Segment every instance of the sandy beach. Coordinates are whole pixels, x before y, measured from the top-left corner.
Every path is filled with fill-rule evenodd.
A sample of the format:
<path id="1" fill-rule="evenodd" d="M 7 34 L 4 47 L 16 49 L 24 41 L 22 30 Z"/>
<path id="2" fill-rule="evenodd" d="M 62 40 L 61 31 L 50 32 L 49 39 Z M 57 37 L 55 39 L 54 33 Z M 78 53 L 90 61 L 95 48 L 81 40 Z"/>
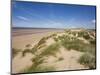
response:
<path id="1" fill-rule="evenodd" d="M 48 36 L 54 33 L 60 33 L 64 31 L 62 30 L 57 29 L 59 30 L 56 29 L 48 29 L 50 30 L 46 29 L 13 29 L 12 32 L 12 47 L 15 48 L 23 49 L 25 46 L 25 45 L 29 44 L 33 45 L 37 43 L 40 39 L 46 36 Z"/>

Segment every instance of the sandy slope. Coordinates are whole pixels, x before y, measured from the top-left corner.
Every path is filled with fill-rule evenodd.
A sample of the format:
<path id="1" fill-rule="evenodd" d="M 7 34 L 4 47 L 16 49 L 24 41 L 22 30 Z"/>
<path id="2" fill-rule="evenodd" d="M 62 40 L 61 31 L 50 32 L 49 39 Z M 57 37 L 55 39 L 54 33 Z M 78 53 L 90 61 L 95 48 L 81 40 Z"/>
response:
<path id="1" fill-rule="evenodd" d="M 19 53 L 12 61 L 12 72 L 15 73 L 19 72 L 25 68 L 31 66 L 32 65 L 32 61 L 29 59 L 32 59 L 33 55 L 29 53 L 27 53 L 25 57 L 22 57 L 22 53 Z"/>
<path id="2" fill-rule="evenodd" d="M 61 61 L 56 63 L 55 65 L 57 66 L 57 70 L 71 70 L 80 69 L 84 69 L 84 66 L 79 64 L 77 61 L 82 54 L 82 53 L 74 50 L 68 51 L 67 51 L 63 48 L 60 49 L 61 53 L 58 54 L 58 56 L 60 56 L 64 58 L 65 59 Z"/>
<path id="3" fill-rule="evenodd" d="M 41 65 L 42 66 L 52 66 L 56 67 L 56 69 L 57 71 L 62 70 L 69 70 L 82 69 L 86 69 L 86 67 L 84 67 L 84 66 L 79 64 L 77 61 L 79 58 L 79 57 L 84 53 L 73 50 L 69 50 L 71 51 L 66 50 L 62 47 L 61 49 L 60 47 L 60 52 L 59 52 L 55 55 L 58 57 L 50 56 L 44 61 L 46 62 L 48 62 Z M 64 59 L 60 61 L 58 60 L 60 57 Z M 49 59 L 48 60 L 48 58 L 49 58 Z"/>

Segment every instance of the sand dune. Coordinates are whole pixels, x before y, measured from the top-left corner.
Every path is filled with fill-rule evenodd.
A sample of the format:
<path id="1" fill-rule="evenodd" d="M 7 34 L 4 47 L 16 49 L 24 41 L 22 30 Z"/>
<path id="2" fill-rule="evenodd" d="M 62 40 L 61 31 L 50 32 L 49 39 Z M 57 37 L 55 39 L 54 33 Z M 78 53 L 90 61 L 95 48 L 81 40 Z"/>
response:
<path id="1" fill-rule="evenodd" d="M 72 34 L 70 34 L 70 35 L 66 33 L 66 34 L 64 32 L 57 30 L 59 31 L 55 30 L 57 31 L 52 30 L 54 31 L 50 30 L 52 31 L 39 33 L 33 34 L 24 35 L 20 35 L 16 36 L 18 35 L 12 37 L 12 47 L 14 48 L 21 49 L 21 53 L 20 51 L 12 60 L 12 72 L 14 73 L 18 73 L 25 69 L 29 67 L 32 67 L 30 66 L 34 63 L 31 60 L 31 59 L 36 57 L 35 55 L 30 53 L 26 53 L 26 54 L 23 58 L 22 55 L 22 51 L 27 47 L 24 47 L 28 44 L 32 45 L 33 48 L 40 40 L 41 39 L 44 37 L 50 36 L 54 34 L 55 33 L 58 35 L 54 37 L 59 38 L 57 37 L 66 35 L 68 36 L 73 38 L 74 37 L 82 41 L 87 44 L 89 44 L 89 41 L 88 41 L 81 37 L 78 37 L 78 33 L 77 36 L 75 36 Z M 83 52 L 77 51 L 72 49 L 70 50 L 65 49 L 62 45 L 61 47 L 60 45 L 59 52 L 56 53 L 56 57 L 52 56 L 43 56 L 44 60 L 45 58 L 44 63 L 40 64 L 40 66 L 45 67 L 51 66 L 55 67 L 57 71 L 64 70 L 69 70 L 84 69 L 88 69 L 88 67 L 84 67 L 84 65 L 80 64 L 78 61 L 78 60 L 80 57 L 81 56 L 85 53 Z M 51 37 L 47 39 L 46 42 L 46 46 L 43 48 L 39 50 L 38 50 L 36 54 L 39 55 L 37 54 L 41 54 L 42 51 L 47 47 L 55 43 L 55 39 L 54 41 L 53 37 Z M 60 62 L 60 60 L 58 61 L 59 58 L 62 58 Z M 94 38 L 93 35 L 92 38 Z"/>

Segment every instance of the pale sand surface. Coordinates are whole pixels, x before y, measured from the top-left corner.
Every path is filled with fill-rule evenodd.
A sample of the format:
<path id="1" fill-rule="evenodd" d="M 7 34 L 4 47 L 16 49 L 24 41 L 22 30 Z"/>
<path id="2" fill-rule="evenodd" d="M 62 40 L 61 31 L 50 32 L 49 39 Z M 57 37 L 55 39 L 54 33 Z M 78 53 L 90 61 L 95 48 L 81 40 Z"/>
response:
<path id="1" fill-rule="evenodd" d="M 83 65 L 80 65 L 77 61 L 80 57 L 82 54 L 83 53 L 73 50 L 67 51 L 63 48 L 62 47 L 60 51 L 62 52 L 57 55 L 60 56 L 64 58 L 65 59 L 61 61 L 56 63 L 55 66 L 56 64 L 57 70 L 70 70 L 81 69 L 85 69 Z"/>
<path id="2" fill-rule="evenodd" d="M 28 53 L 27 52 L 26 56 L 22 57 L 22 53 L 20 53 L 13 59 L 12 64 L 12 71 L 13 73 L 17 73 L 21 71 L 22 70 L 23 70 L 27 67 L 31 66 L 32 65 L 32 61 L 31 60 L 34 56 L 32 54 Z"/>
<path id="3" fill-rule="evenodd" d="M 60 52 L 59 52 L 55 55 L 58 57 L 51 56 L 47 57 L 46 61 L 44 61 L 48 63 L 44 63 L 40 66 L 52 66 L 56 67 L 56 69 L 57 71 L 62 70 L 73 70 L 77 69 L 75 70 L 80 69 L 86 69 L 86 67 L 85 67 L 77 62 L 77 61 L 79 58 L 79 57 L 84 53 L 73 50 L 69 50 L 71 51 L 66 50 L 62 47 L 61 49 L 60 47 Z M 59 58 L 61 57 L 64 59 L 60 61 L 57 59 Z M 49 58 L 49 59 L 48 60 L 48 58 Z M 88 69 L 88 68 L 87 67 L 87 69 Z"/>

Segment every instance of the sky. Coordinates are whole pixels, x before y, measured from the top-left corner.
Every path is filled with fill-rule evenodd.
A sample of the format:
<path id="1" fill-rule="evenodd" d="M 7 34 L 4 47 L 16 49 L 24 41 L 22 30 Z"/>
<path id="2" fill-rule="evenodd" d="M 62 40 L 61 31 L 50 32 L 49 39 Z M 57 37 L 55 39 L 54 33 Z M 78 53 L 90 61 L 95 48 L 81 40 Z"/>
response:
<path id="1" fill-rule="evenodd" d="M 93 29 L 95 28 L 96 16 L 96 7 L 94 6 L 78 5 L 66 4 L 62 4 L 46 3 L 30 2 L 20 1 L 16 1 L 14 0 L 12 3 L 12 26 L 15 27 L 25 27 L 42 28 L 88 28 Z"/>

